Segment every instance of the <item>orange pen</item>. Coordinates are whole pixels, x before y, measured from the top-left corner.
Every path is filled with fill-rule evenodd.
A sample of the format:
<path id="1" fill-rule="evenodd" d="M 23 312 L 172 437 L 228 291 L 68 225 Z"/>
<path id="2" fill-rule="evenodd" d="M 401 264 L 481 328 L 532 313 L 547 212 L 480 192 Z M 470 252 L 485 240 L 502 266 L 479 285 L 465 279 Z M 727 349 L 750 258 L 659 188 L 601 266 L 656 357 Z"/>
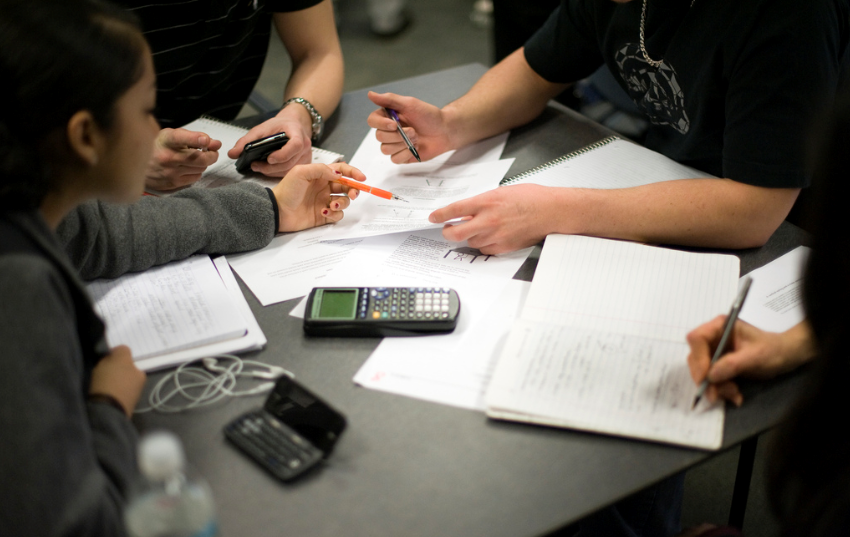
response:
<path id="1" fill-rule="evenodd" d="M 408 201 L 390 192 L 374 187 L 365 184 L 345 177 L 336 178 L 336 182 L 357 190 L 372 194 L 381 198 L 389 200 L 396 200 L 406 202 Z"/>

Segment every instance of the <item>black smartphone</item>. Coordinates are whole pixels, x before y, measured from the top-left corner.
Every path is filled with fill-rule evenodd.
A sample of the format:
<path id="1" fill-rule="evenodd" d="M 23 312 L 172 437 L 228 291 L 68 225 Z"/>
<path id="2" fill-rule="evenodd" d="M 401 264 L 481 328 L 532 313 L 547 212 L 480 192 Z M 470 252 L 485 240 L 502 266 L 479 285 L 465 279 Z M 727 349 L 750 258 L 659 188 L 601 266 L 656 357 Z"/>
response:
<path id="1" fill-rule="evenodd" d="M 236 168 L 238 172 L 245 174 L 251 172 L 251 163 L 258 161 L 265 161 L 270 154 L 284 146 L 288 142 L 288 138 L 285 132 L 281 132 L 276 134 L 262 138 L 246 144 L 242 152 L 236 162 Z"/>
<path id="2" fill-rule="evenodd" d="M 329 455 L 346 426 L 346 417 L 287 375 L 278 379 L 263 408 L 241 415 L 224 428 L 225 437 L 282 482 L 292 480 L 316 466 Z"/>

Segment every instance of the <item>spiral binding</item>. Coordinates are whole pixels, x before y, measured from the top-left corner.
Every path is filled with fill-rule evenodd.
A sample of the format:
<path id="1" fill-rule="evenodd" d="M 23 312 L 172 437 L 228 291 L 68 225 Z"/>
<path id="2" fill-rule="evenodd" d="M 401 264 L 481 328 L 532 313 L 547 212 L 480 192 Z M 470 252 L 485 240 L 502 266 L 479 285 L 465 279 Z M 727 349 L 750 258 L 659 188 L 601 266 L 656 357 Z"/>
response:
<path id="1" fill-rule="evenodd" d="M 526 171 L 502 180 L 498 186 L 505 186 L 518 183 L 530 176 L 540 172 L 551 168 L 603 146 L 620 139 L 618 136 L 610 136 L 597 142 L 590 144 L 579 149 Z"/>
<path id="2" fill-rule="evenodd" d="M 232 129 L 236 129 L 240 132 L 245 133 L 249 130 L 245 128 L 228 121 L 222 120 L 205 114 L 200 116 L 199 120 L 207 121 L 216 124 L 220 126 L 224 126 Z"/>

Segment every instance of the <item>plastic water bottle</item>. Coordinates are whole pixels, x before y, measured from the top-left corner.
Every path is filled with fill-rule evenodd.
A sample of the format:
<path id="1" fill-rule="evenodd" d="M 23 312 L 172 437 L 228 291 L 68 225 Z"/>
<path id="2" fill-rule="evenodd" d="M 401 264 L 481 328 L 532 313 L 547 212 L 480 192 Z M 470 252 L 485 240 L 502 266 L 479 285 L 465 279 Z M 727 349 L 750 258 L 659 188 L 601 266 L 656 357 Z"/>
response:
<path id="1" fill-rule="evenodd" d="M 132 492 L 125 514 L 125 522 L 128 534 L 132 537 L 211 537 L 217 534 L 217 525 L 213 500 L 209 487 L 202 479 L 187 472 L 184 453 L 179 439 L 170 432 L 155 432 L 144 437 L 139 444 L 138 455 L 142 479 Z"/>

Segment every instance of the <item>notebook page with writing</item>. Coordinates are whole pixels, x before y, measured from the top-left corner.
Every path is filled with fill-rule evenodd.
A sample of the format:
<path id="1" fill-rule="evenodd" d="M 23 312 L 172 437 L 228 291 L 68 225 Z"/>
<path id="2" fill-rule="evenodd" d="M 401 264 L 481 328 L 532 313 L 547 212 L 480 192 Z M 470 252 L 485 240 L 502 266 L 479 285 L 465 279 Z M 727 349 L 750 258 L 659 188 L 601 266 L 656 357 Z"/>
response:
<path id="1" fill-rule="evenodd" d="M 505 179 L 499 184 L 504 185 L 530 183 L 548 186 L 605 189 L 627 188 L 671 180 L 712 177 L 711 175 L 678 163 L 659 153 L 625 140 L 615 137 L 611 137 L 528 171 Z"/>
<path id="2" fill-rule="evenodd" d="M 551 425 L 708 449 L 718 449 L 722 443 L 724 412 L 722 405 L 711 405 L 704 399 L 694 411 L 691 407 L 697 388 L 690 378 L 686 360 L 688 346 L 684 341 L 674 342 L 523 320 L 519 320 L 513 327 L 486 393 L 487 413 L 491 417 Z"/>
<path id="3" fill-rule="evenodd" d="M 234 315 L 232 300 L 217 270 L 208 256 L 195 256 L 186 260 L 152 268 L 142 272 L 128 274 L 113 280 L 97 280 L 87 285 L 97 311 L 106 322 L 106 338 L 110 347 L 124 344 L 130 348 L 136 361 L 165 353 L 240 337 L 248 331 L 246 321 L 239 315 Z"/>
<path id="4" fill-rule="evenodd" d="M 197 182 L 189 188 L 212 188 L 245 181 L 258 183 L 270 189 L 279 183 L 279 179 L 265 178 L 258 176 L 245 176 L 239 173 L 235 167 L 236 159 L 232 159 L 227 156 L 227 151 L 234 146 L 239 139 L 247 133 L 248 129 L 209 117 L 202 117 L 182 127 L 188 130 L 202 132 L 208 134 L 211 138 L 222 141 L 222 147 L 219 151 L 218 160 L 205 171 Z M 312 163 L 331 164 L 342 160 L 344 155 L 316 147 L 312 147 Z M 161 191 L 148 189 L 148 191 L 159 196 L 169 196 L 177 191 Z"/>
<path id="5" fill-rule="evenodd" d="M 719 254 L 698 254 L 622 241 L 570 235 L 549 235 L 546 240 L 522 316 L 525 320 L 547 322 L 602 331 L 682 342 L 689 331 L 719 314 L 726 313 L 737 291 L 739 262 L 736 256 Z"/>

